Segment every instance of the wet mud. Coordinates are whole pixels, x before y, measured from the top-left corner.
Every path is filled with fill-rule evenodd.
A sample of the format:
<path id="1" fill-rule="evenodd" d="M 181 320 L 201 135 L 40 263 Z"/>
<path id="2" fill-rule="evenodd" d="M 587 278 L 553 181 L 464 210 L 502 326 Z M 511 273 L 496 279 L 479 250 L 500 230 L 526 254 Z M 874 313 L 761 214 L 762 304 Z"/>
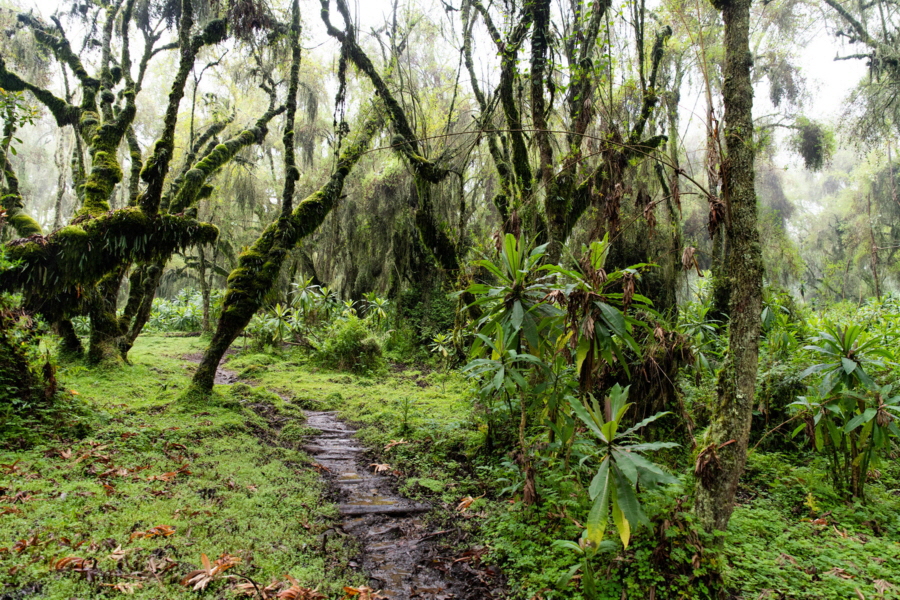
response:
<path id="1" fill-rule="evenodd" d="M 439 536 L 450 532 L 430 532 L 423 517 L 433 507 L 405 499 L 394 492 L 392 477 L 377 473 L 371 462 L 365 459 L 365 451 L 353 436 L 355 431 L 339 420 L 333 411 L 307 411 L 307 426 L 321 430 L 304 448 L 327 475 L 339 502 L 340 526 L 344 532 L 357 538 L 360 542 L 362 567 L 370 579 L 369 586 L 387 598 L 402 600 L 417 598 L 462 598 L 467 596 L 465 586 L 446 577 L 447 566 L 434 542 Z"/>

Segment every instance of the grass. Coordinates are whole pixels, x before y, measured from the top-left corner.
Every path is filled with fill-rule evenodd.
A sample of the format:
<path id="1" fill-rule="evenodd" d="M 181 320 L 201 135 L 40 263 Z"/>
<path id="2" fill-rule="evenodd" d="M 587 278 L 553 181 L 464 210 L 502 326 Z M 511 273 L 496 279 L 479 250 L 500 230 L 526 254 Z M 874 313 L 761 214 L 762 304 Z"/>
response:
<path id="1" fill-rule="evenodd" d="M 272 443 L 278 436 L 269 423 L 247 407 L 251 404 L 270 406 L 269 413 L 302 420 L 299 410 L 275 396 L 238 386 L 232 393 L 219 391 L 205 406 L 182 406 L 173 401 L 186 388 L 192 367 L 179 357 L 200 347 L 197 339 L 143 336 L 132 352 L 133 366 L 110 371 L 94 371 L 72 364 L 59 373 L 62 383 L 79 394 L 90 411 L 91 432 L 81 440 L 64 431 L 25 450 L 0 450 L 0 497 L 0 583 L 7 594 L 36 592 L 43 598 L 92 598 L 133 592 L 135 598 L 193 598 L 197 594 L 179 583 L 186 574 L 201 567 L 202 553 L 214 561 L 225 552 L 242 560 L 224 574 L 247 576 L 262 585 L 290 574 L 304 584 L 334 596 L 344 586 L 361 580 L 346 566 L 355 549 L 352 543 L 331 543 L 323 549 L 322 534 L 331 527 L 336 509 L 324 499 L 323 484 L 304 453 Z M 209 584 L 208 591 L 218 596 L 241 580 L 222 577 Z M 59 561 L 68 556 L 86 560 L 73 564 Z"/>

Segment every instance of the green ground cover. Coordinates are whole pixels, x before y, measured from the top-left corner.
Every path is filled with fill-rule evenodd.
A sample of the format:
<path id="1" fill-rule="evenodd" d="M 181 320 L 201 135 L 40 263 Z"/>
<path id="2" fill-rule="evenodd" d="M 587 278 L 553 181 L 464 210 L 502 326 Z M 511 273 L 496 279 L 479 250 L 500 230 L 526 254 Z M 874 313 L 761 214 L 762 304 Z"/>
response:
<path id="1" fill-rule="evenodd" d="M 196 338 L 141 337 L 133 353 L 133 365 L 108 372 L 71 365 L 61 368 L 60 380 L 84 402 L 86 429 L 65 429 L 25 450 L 6 448 L 0 454 L 0 582 L 5 598 L 34 597 L 63 599 L 133 594 L 137 598 L 193 598 L 197 593 L 180 583 L 189 572 L 202 568 L 203 553 L 213 562 L 226 554 L 241 560 L 223 574 L 246 576 L 265 587 L 274 578 L 284 582 L 286 574 L 334 596 L 342 586 L 361 579 L 346 566 L 354 544 L 333 541 L 323 548 L 322 535 L 335 515 L 334 506 L 323 500 L 323 484 L 304 453 L 264 441 L 275 436 L 269 424 L 247 406 L 254 403 L 272 403 L 275 413 L 300 418 L 299 410 L 273 395 L 254 392 L 246 386 L 225 390 L 204 406 L 184 406 L 173 402 L 186 387 L 192 366 L 180 357 L 201 347 Z M 239 578 L 228 581 L 217 577 L 207 586 L 207 595 L 223 598 L 224 590 L 249 581 Z"/>
<path id="2" fill-rule="evenodd" d="M 3 500 L 0 505 L 0 574 L 5 592 L 36 590 L 45 598 L 85 598 L 133 592 L 137 598 L 194 597 L 181 578 L 201 566 L 201 553 L 213 560 L 226 554 L 242 559 L 225 574 L 245 575 L 262 584 L 290 575 L 334 598 L 342 597 L 341 586 L 362 582 L 348 564 L 355 548 L 350 540 L 321 541 L 335 510 L 326 500 L 320 475 L 298 447 L 306 432 L 299 409 L 333 410 L 356 425 L 374 463 L 389 465 L 403 494 L 442 505 L 433 526 L 460 529 L 464 540 L 454 551 L 484 549 L 481 560 L 499 567 L 507 578 L 510 598 L 585 598 L 580 573 L 564 587 L 557 580 L 580 562 L 570 550 L 553 543 L 557 540 L 576 540 L 582 528 L 575 517 L 587 509 L 565 480 L 537 479 L 543 503 L 529 508 L 522 503 L 512 454 L 485 452 L 485 427 L 473 415 L 470 383 L 459 374 L 391 363 L 365 376 L 323 369 L 302 350 L 238 352 L 224 365 L 252 384 L 221 385 L 208 403 L 178 401 L 194 366 L 182 357 L 203 347 L 200 339 L 142 336 L 134 350 L 132 365 L 113 371 L 88 370 L 74 363 L 61 368 L 60 379 L 87 408 L 81 424 L 23 450 L 9 446 L 1 452 Z M 900 474 L 893 459 L 883 462 L 867 488 L 867 504 L 846 504 L 832 493 L 821 456 L 793 448 L 789 453 L 763 447 L 752 453 L 720 560 L 693 531 L 688 502 L 692 477 L 681 474 L 679 484 L 641 495 L 654 529 L 639 527 L 627 549 L 611 541 L 591 562 L 597 576 L 597 598 L 672 598 L 704 598 L 723 591 L 731 598 L 900 598 L 900 525 L 897 494 Z M 206 594 L 230 598 L 241 579 L 212 581 Z M 251 407 L 268 416 L 289 417 L 280 433 Z M 673 454 L 669 470 L 678 473 L 685 456 Z M 68 556 L 85 559 L 85 563 L 59 563 Z"/>

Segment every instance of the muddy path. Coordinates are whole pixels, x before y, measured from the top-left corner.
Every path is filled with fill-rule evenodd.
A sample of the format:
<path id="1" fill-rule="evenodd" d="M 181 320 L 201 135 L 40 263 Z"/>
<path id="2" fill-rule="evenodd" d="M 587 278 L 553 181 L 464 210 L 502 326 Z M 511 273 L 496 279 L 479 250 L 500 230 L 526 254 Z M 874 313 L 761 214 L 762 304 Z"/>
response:
<path id="1" fill-rule="evenodd" d="M 329 497 L 338 504 L 339 520 L 323 540 L 323 546 L 329 543 L 342 543 L 346 535 L 355 538 L 361 551 L 355 562 L 369 578 L 368 585 L 383 597 L 393 600 L 435 599 L 486 600 L 503 597 L 501 580 L 495 569 L 475 567 L 481 552 L 463 552 L 461 556 L 452 556 L 445 544 L 461 541 L 459 529 L 454 528 L 439 530 L 429 524 L 428 513 L 438 507 L 409 500 L 396 491 L 397 480 L 393 475 L 378 472 L 369 450 L 361 446 L 355 436 L 356 430 L 337 417 L 337 411 L 304 411 L 307 426 L 320 432 L 307 439 L 302 448 L 310 454 L 329 485 Z M 241 381 L 235 372 L 220 367 L 216 374 L 216 384 L 232 384 Z M 199 362 L 199 356 L 185 355 L 184 360 Z"/>

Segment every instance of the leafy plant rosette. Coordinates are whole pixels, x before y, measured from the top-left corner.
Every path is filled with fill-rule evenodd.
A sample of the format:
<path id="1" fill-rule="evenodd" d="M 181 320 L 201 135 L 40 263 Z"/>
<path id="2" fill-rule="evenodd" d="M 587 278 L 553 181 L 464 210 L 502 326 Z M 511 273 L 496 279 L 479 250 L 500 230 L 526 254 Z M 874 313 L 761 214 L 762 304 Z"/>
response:
<path id="1" fill-rule="evenodd" d="M 649 489 L 660 485 L 678 483 L 677 479 L 643 456 L 647 452 L 677 447 L 677 442 L 640 442 L 637 434 L 643 427 L 670 413 L 661 412 L 651 416 L 623 431 L 619 431 L 621 421 L 632 404 L 627 402 L 629 387 L 623 388 L 617 384 L 602 404 L 591 395 L 588 401 L 579 401 L 570 397 L 570 404 L 575 414 L 586 426 L 596 450 L 594 456 L 599 465 L 588 489 L 592 503 L 586 524 L 585 539 L 592 544 L 599 544 L 603 539 L 610 513 L 624 547 L 628 546 L 632 531 L 640 524 L 650 524 L 637 498 L 637 488 Z"/>

